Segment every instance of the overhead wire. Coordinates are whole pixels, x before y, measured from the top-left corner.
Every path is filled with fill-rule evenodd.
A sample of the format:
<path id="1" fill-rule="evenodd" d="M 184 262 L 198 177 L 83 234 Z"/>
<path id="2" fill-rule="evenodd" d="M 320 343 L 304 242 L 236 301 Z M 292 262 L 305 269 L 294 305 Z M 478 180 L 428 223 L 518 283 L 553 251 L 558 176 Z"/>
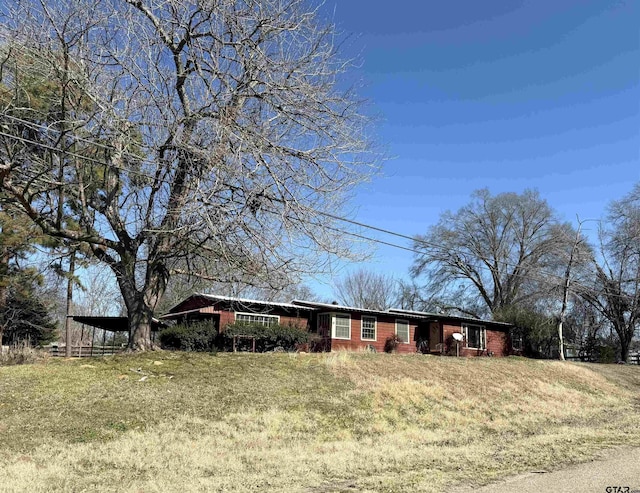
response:
<path id="1" fill-rule="evenodd" d="M 34 140 L 0 131 L 1 136 L 55 152 L 62 152 L 66 155 L 104 166 L 113 168 L 160 183 L 171 185 L 173 181 L 154 177 L 145 172 L 134 170 L 124 166 L 65 150 Z M 306 207 L 311 213 L 370 230 L 411 241 L 415 244 L 442 249 L 442 245 L 430 242 L 422 238 L 414 237 L 394 231 L 358 221 L 324 211 Z M 328 225 L 309 222 L 313 226 L 323 227 L 338 233 L 344 234 L 367 241 L 410 252 L 419 255 L 425 253 L 417 249 L 389 242 L 343 229 L 332 227 Z M 79 141 L 98 146 L 108 150 L 117 150 L 112 146 L 73 135 L 73 138 Z M 46 130 L 53 130 L 49 127 L 8 115 L 1 115 L 29 125 Z M 127 152 L 122 152 L 121 154 L 136 160 L 153 164 L 152 160 Z M 562 275 L 549 272 L 540 272 L 541 276 L 565 279 Z M 537 281 L 543 281 L 547 279 L 529 274 L 525 278 Z M 501 259 L 501 264 L 507 267 L 517 267 L 517 265 Z M 491 267 L 479 263 L 478 267 L 492 273 Z M 571 284 L 580 286 L 586 289 L 590 288 L 575 282 Z M 449 250 L 458 253 L 466 253 L 455 249 Z"/>

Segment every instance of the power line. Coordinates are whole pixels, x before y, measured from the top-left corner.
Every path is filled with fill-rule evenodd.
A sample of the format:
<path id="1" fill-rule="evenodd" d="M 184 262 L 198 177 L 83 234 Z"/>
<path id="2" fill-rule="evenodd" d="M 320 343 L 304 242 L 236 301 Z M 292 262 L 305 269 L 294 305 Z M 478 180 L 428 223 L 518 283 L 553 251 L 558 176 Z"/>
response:
<path id="1" fill-rule="evenodd" d="M 47 144 L 23 137 L 10 134 L 0 131 L 0 135 L 12 139 L 41 148 L 57 152 L 62 152 L 66 155 L 94 163 L 107 168 L 113 168 L 160 183 L 172 185 L 172 181 L 150 176 L 149 174 L 95 158 L 63 150 Z M 374 231 L 412 241 L 429 247 L 441 249 L 442 246 L 427 241 L 421 238 L 413 237 L 387 229 L 368 224 L 309 207 L 304 207 L 311 213 Z M 319 227 L 323 227 L 330 230 L 368 241 L 410 252 L 419 255 L 425 253 L 413 248 L 404 246 L 363 235 L 350 231 L 312 222 L 307 220 L 308 224 Z M 87 139 L 78 138 L 80 141 L 107 149 L 117 150 L 111 145 L 93 142 Z M 129 153 L 123 152 L 122 154 L 150 164 L 155 162 Z M 561 275 L 542 271 L 539 275 L 563 279 Z M 523 278 L 539 281 L 543 281 L 547 279 L 529 274 Z M 493 273 L 491 268 L 481 263 L 476 267 Z M 31 128 L 36 127 L 51 131 L 50 127 L 34 123 Z M 517 267 L 518 265 L 502 260 L 501 264 L 507 267 Z M 26 120 L 4 115 L 14 120 L 32 124 Z M 282 204 L 285 200 L 266 196 Z M 589 289 L 579 283 L 573 282 L 573 284 Z M 457 253 L 466 253 L 459 250 L 450 249 Z M 247 205 L 236 201 L 235 203 L 241 205 Z"/>
<path id="2" fill-rule="evenodd" d="M 76 134 L 69 131 L 65 132 L 54 128 L 52 126 L 41 124 L 10 115 L 4 114 L 1 118 L 7 118 L 26 125 L 33 129 L 41 129 L 50 132 L 54 132 L 60 134 L 64 134 L 72 137 L 74 141 L 86 143 L 93 147 L 99 147 L 103 149 L 118 152 L 123 156 L 133 159 L 142 163 L 155 164 L 153 160 L 132 153 L 124 150 L 118 150 L 115 146 L 78 136 Z"/>

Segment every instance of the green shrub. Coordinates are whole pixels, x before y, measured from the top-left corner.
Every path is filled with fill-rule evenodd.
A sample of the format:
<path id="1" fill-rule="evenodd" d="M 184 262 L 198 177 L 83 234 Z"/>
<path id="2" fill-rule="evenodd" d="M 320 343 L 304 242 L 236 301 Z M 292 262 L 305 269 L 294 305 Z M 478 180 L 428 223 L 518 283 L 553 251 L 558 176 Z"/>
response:
<path id="1" fill-rule="evenodd" d="M 205 320 L 188 324 L 179 324 L 165 329 L 159 334 L 159 338 L 162 348 L 169 349 L 188 351 L 205 352 L 216 350 L 216 340 L 218 332 L 214 322 Z"/>
<path id="2" fill-rule="evenodd" d="M 385 340 L 384 351 L 388 353 L 391 353 L 396 351 L 400 344 L 404 342 L 401 338 L 396 335 L 391 335 L 393 336 L 390 336 Z"/>
<path id="3" fill-rule="evenodd" d="M 277 324 L 268 326 L 252 323 L 236 323 L 232 324 L 228 324 L 222 334 L 223 345 L 226 350 L 231 350 L 233 345 L 233 337 L 240 335 L 254 337 L 256 342 L 256 352 L 263 352 L 279 350 L 290 351 L 295 351 L 301 346 L 306 345 L 310 339 L 310 334 L 302 329 L 291 325 L 281 325 Z M 237 346 L 240 349 L 251 349 L 252 341 L 249 339 L 239 339 Z"/>
<path id="4" fill-rule="evenodd" d="M 597 360 L 600 363 L 612 363 L 616 361 L 616 348 L 608 345 L 597 346 L 597 351 L 598 355 Z"/>

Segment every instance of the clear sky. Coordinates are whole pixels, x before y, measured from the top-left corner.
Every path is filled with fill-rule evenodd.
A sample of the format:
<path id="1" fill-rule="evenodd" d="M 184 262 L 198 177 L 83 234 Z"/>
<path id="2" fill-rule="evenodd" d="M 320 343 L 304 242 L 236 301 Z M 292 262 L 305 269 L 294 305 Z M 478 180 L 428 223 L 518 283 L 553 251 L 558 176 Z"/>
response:
<path id="1" fill-rule="evenodd" d="M 355 200 L 356 220 L 409 235 L 424 233 L 446 209 L 456 210 L 468 202 L 472 191 L 485 186 L 495 193 L 535 188 L 565 220 L 576 222 L 576 214 L 582 219 L 603 217 L 607 203 L 626 194 L 640 178 L 640 0 L 328 0 L 324 8 L 342 32 L 350 35 L 347 53 L 358 53 L 362 63 L 355 74 L 365 83 L 361 94 L 372 102 L 369 111 L 381 118 L 376 133 L 392 158 L 385 163 L 381 175 L 360 189 Z M 372 270 L 408 277 L 412 253 L 380 245 L 373 260 L 364 265 Z M 312 286 L 324 297 L 331 297 L 330 278 L 325 285 Z M 383 240 L 410 246 L 407 240 L 370 233 Z"/>

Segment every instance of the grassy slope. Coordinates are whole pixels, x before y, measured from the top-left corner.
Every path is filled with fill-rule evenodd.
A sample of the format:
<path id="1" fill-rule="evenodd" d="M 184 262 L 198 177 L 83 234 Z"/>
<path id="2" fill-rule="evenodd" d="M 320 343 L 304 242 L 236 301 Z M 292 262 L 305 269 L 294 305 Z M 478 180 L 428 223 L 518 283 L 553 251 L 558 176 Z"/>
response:
<path id="1" fill-rule="evenodd" d="M 601 447 L 640 443 L 640 367 L 602 366 L 514 359 L 470 359 L 337 353 L 329 355 L 247 354 L 196 355 L 156 353 L 81 361 L 49 360 L 46 364 L 0 368 L 0 470 L 4 470 L 0 491 L 307 491 L 440 491 L 457 482 L 484 483 L 503 475 L 587 459 Z"/>

